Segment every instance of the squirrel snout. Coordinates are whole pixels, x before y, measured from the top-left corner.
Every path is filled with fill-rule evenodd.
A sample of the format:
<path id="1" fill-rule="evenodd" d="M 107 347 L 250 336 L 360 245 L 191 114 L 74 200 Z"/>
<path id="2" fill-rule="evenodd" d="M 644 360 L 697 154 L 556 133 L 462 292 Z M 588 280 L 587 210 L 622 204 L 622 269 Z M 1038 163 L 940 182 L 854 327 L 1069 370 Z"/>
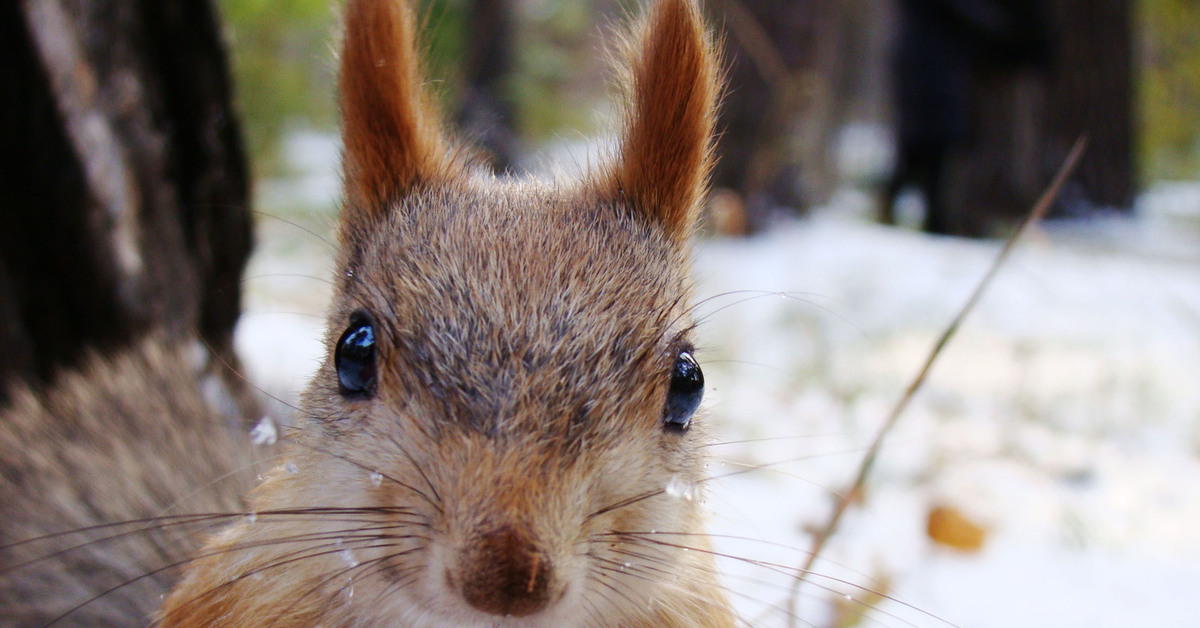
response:
<path id="1" fill-rule="evenodd" d="M 458 578 L 450 578 L 452 582 L 457 580 L 462 597 L 468 604 L 476 609 L 493 615 L 521 617 L 538 613 L 560 598 L 564 589 L 560 579 L 556 577 L 553 563 L 538 546 L 524 535 L 507 526 L 503 526 L 478 536 L 463 553 L 458 564 Z"/>

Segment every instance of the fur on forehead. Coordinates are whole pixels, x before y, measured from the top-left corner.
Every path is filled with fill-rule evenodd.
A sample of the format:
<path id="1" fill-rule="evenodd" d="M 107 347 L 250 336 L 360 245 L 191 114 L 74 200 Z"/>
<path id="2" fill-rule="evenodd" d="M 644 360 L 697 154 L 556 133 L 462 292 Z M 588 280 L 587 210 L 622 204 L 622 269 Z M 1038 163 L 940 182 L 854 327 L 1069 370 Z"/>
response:
<path id="1" fill-rule="evenodd" d="M 686 252 L 673 245 L 662 232 L 631 215 L 626 207 L 530 182 L 489 183 L 478 185 L 457 185 L 426 190 L 407 196 L 396 210 L 353 248 L 344 251 L 339 293 L 348 297 L 345 307 L 373 307 L 392 320 L 434 325 L 454 319 L 483 322 L 551 342 L 583 316 L 598 330 L 628 333 L 608 326 L 655 317 L 654 324 L 668 326 L 689 297 Z"/>
<path id="2" fill-rule="evenodd" d="M 411 276 L 450 267 L 470 267 L 480 264 L 500 265 L 492 270 L 512 270 L 503 283 L 533 284 L 572 277 L 591 284 L 603 280 L 608 266 L 628 264 L 626 271 L 644 275 L 644 281 L 656 282 L 688 266 L 688 251 L 676 246 L 668 234 L 640 218 L 630 202 L 597 197 L 582 186 L 562 186 L 530 179 L 499 179 L 483 175 L 446 184 L 420 186 L 392 204 L 382 217 L 342 250 L 339 264 L 348 278 L 375 265 L 388 265 L 387 274 L 398 272 Z M 586 268 L 587 264 L 605 262 L 605 266 Z"/>
<path id="3" fill-rule="evenodd" d="M 439 388 L 443 397 L 455 397 L 462 390 L 481 394 L 518 376 L 531 391 L 542 388 L 536 378 L 546 377 L 545 388 L 557 390 L 560 371 L 572 372 L 577 390 L 588 390 L 589 382 L 630 381 L 632 395 L 647 371 L 669 370 L 676 337 L 686 323 L 684 308 L 691 295 L 682 252 L 657 230 L 619 206 L 603 202 L 582 203 L 576 195 L 531 182 L 492 182 L 432 189 L 410 194 L 353 252 L 347 250 L 330 330 L 332 340 L 354 311 L 364 310 L 375 320 L 384 363 L 404 365 L 397 377 L 412 380 L 405 390 Z M 566 399 L 583 405 L 586 399 Z"/>

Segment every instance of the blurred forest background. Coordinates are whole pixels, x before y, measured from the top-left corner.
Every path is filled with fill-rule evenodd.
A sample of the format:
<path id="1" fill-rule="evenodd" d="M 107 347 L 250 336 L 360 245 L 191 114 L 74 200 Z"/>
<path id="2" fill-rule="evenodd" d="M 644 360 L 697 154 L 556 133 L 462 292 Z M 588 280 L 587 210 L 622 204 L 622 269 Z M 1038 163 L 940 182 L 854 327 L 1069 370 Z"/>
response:
<path id="1" fill-rule="evenodd" d="M 972 66 L 967 131 L 956 144 L 942 183 L 947 206 L 961 218 L 947 230 L 966 235 L 990 234 L 1024 211 L 1048 181 L 1077 136 L 1086 131 L 1093 141 L 1088 157 L 1060 209 L 1067 213 L 1132 208 L 1136 191 L 1161 181 L 1198 178 L 1200 169 L 1200 4 L 1192 0 L 1057 0 L 1053 2 L 953 0 L 706 0 L 707 11 L 727 42 L 731 87 L 723 116 L 722 160 L 715 183 L 738 194 L 717 196 L 721 206 L 746 207 L 749 224 L 728 226 L 731 230 L 761 228 L 781 206 L 800 212 L 828 202 L 836 190 L 848 186 L 878 193 L 887 184 L 897 147 L 894 49 L 899 36 L 902 5 L 944 5 L 968 16 L 983 59 Z M 431 69 L 446 107 L 471 137 L 490 148 L 499 169 L 530 167 L 529 156 L 551 145 L 575 142 L 604 130 L 608 86 L 603 42 L 609 27 L 637 4 L 630 0 L 422 0 L 421 5 L 429 36 Z M 335 129 L 333 29 L 337 3 L 330 0 L 220 0 L 234 66 L 237 108 L 244 118 L 254 172 L 261 178 L 288 174 L 282 139 L 299 131 L 331 132 Z M 1017 52 L 994 52 L 1007 45 Z"/>
<path id="2" fill-rule="evenodd" d="M 8 373 L 43 380 L 85 346 L 112 347 L 148 328 L 198 329 L 219 354 L 231 355 L 232 330 L 241 306 L 235 284 L 251 250 L 250 210 L 327 212 L 338 197 L 334 59 L 338 0 L 214 0 L 203 2 L 131 0 L 31 0 L 0 5 L 1 141 L 7 148 L 0 186 L 8 211 L 0 213 L 0 334 L 0 380 Z M 946 234 L 984 237 L 1006 232 L 1043 190 L 1077 138 L 1087 134 L 1091 147 L 1055 209 L 1063 216 L 1135 213 L 1139 190 L 1200 175 L 1200 2 L 1187 0 L 701 0 L 726 45 L 729 86 L 722 110 L 710 224 L 720 233 L 760 232 L 779 214 L 801 214 L 821 205 L 845 206 L 846 190 L 857 196 L 857 212 Z M 634 0 L 417 0 L 427 36 L 430 70 L 450 118 L 466 137 L 484 148 L 497 171 L 537 170 L 542 162 L 583 164 L 613 126 L 604 41 L 625 14 L 638 10 Z"/>

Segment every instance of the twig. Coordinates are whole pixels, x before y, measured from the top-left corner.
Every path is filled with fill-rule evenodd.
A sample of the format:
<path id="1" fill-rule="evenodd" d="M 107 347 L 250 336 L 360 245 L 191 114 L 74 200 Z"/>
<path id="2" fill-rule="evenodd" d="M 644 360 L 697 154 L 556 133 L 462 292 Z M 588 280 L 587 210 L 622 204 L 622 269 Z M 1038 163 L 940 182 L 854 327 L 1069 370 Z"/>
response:
<path id="1" fill-rule="evenodd" d="M 836 531 L 844 514 L 852 503 L 862 492 L 884 441 L 916 393 L 925 381 L 936 359 L 978 301 L 1011 252 L 1030 226 L 1042 218 L 1049 209 L 1065 182 L 1075 170 L 1087 144 L 1087 136 L 1081 136 L 1074 145 L 1054 179 L 1022 222 L 1017 230 L 1007 241 L 994 262 L 966 302 L 935 344 L 919 373 L 909 386 L 875 436 L 860 465 L 857 477 L 849 490 L 842 492 L 827 523 L 815 537 L 807 559 L 791 586 L 787 606 L 795 611 L 800 589 L 825 547 L 829 539 Z M 789 615 L 789 627 L 794 628 L 798 614 L 794 612 Z"/>
<path id="2" fill-rule="evenodd" d="M 785 158 L 787 130 L 793 118 L 800 112 L 811 109 L 804 104 L 824 85 L 818 72 L 812 69 L 809 63 L 802 63 L 794 69 L 790 68 L 768 32 L 752 12 L 739 0 L 712 0 L 723 9 L 728 30 L 740 44 L 748 59 L 770 92 L 756 129 L 747 162 L 741 194 L 752 202 L 769 184 Z"/>
<path id="3" fill-rule="evenodd" d="M 738 0 L 720 0 L 729 30 L 745 50 L 748 58 L 766 84 L 772 86 L 785 85 L 794 79 L 786 63 L 763 27 L 750 11 Z"/>

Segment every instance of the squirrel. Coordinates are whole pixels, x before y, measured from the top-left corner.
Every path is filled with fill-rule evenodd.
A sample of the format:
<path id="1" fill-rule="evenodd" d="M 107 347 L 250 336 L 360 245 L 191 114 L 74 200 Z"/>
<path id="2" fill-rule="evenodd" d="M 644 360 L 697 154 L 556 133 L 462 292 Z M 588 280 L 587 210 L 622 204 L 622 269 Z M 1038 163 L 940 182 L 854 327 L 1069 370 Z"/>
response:
<path id="1" fill-rule="evenodd" d="M 271 626 L 724 627 L 738 624 L 715 570 L 699 500 L 673 496 L 672 485 L 696 486 L 704 477 L 705 425 L 695 417 L 705 388 L 690 317 L 689 246 L 712 160 L 714 115 L 720 89 L 719 51 L 693 0 L 657 0 L 625 37 L 624 127 L 614 156 L 573 183 L 489 175 L 473 169 L 469 152 L 449 139 L 423 81 L 413 10 L 397 0 L 348 0 L 340 65 L 344 198 L 337 228 L 336 287 L 328 312 L 325 357 L 301 400 L 298 417 L 254 487 L 257 458 L 248 438 L 207 412 L 199 393 L 173 394 L 198 378 L 185 348 L 148 340 L 125 356 L 98 358 L 59 385 L 74 392 L 22 393 L 0 419 L 0 491 L 12 520 L 0 525 L 0 620 L 8 626 L 42 625 Z M 84 543 L 61 530 L 98 533 L 102 540 Z M 197 528 L 218 526 L 203 538 Z"/>

